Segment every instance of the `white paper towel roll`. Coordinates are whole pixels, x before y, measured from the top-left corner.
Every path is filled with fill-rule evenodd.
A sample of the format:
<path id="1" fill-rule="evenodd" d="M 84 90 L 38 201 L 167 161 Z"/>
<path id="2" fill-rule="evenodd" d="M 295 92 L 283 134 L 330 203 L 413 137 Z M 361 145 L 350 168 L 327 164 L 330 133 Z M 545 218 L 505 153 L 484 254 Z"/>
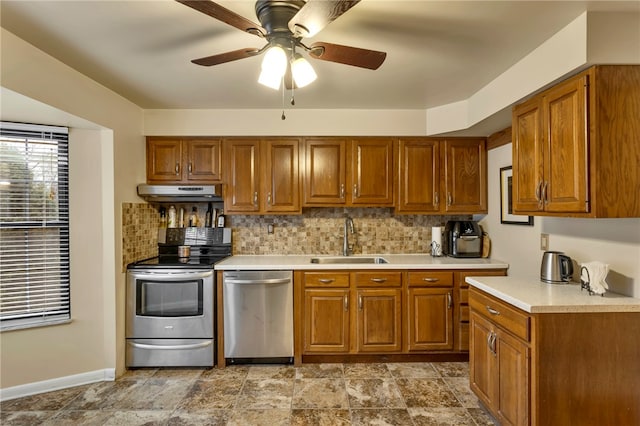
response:
<path id="1" fill-rule="evenodd" d="M 432 227 L 431 248 L 431 256 L 442 256 L 442 234 L 440 225 Z"/>

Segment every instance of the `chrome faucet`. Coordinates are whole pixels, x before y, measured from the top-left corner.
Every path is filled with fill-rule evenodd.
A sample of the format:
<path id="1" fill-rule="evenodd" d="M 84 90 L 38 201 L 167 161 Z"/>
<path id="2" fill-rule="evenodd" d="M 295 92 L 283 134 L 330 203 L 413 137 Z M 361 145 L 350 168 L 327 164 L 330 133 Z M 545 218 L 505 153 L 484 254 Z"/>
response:
<path id="1" fill-rule="evenodd" d="M 348 233 L 355 234 L 353 219 L 347 216 L 345 219 L 344 227 L 343 244 L 343 256 L 349 256 L 352 252 L 352 247 L 349 243 Z"/>

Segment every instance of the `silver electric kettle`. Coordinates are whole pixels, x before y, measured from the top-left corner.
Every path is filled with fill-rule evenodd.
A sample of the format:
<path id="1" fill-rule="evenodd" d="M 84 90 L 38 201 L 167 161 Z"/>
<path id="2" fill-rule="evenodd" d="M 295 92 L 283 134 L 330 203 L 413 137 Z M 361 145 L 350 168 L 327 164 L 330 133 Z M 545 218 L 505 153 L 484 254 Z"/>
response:
<path id="1" fill-rule="evenodd" d="M 573 266 L 572 259 L 564 254 L 563 252 L 553 251 L 545 251 L 542 258 L 541 267 L 541 281 L 549 283 L 562 283 L 571 281 L 573 270 Z"/>

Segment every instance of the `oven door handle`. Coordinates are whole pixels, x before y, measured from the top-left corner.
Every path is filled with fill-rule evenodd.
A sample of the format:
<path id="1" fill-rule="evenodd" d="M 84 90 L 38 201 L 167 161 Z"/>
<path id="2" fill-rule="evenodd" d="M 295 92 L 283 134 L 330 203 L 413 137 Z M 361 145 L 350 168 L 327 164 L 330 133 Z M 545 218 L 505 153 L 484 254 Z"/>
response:
<path id="1" fill-rule="evenodd" d="M 127 342 L 132 346 L 136 348 L 142 349 L 155 350 L 176 350 L 197 349 L 206 347 L 212 345 L 214 341 L 210 341 L 202 342 L 194 344 L 176 345 L 162 345 L 146 344 L 131 342 Z"/>
<path id="2" fill-rule="evenodd" d="M 259 285 L 270 284 L 287 284 L 291 282 L 290 278 L 280 279 L 256 279 L 258 280 L 250 279 L 227 279 L 223 279 L 225 284 L 255 284 Z"/>
<path id="3" fill-rule="evenodd" d="M 175 279 L 176 277 L 194 279 L 203 278 L 207 278 L 213 276 L 213 270 L 201 271 L 190 271 L 182 270 L 184 271 L 168 272 L 152 272 L 142 271 L 144 272 L 136 271 L 132 276 L 136 278 L 140 278 L 142 277 L 146 278 L 163 279 Z"/>

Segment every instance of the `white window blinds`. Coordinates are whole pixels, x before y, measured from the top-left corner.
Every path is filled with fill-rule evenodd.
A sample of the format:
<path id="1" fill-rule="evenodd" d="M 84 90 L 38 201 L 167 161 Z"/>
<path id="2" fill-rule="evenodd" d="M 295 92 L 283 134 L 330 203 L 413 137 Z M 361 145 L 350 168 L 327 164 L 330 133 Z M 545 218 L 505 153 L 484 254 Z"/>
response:
<path id="1" fill-rule="evenodd" d="M 0 122 L 0 330 L 44 325 L 70 320 L 69 237 L 68 146 L 68 128 L 15 123 Z"/>

